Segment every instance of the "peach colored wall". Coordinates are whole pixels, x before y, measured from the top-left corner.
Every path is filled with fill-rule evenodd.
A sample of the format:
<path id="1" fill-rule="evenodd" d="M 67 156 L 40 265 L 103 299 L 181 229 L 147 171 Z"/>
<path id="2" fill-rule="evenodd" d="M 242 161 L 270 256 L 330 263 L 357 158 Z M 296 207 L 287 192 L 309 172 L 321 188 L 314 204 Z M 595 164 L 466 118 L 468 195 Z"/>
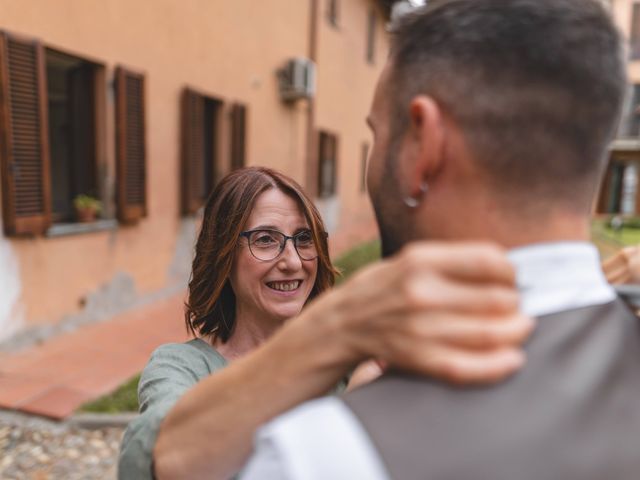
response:
<path id="1" fill-rule="evenodd" d="M 84 296 L 109 283 L 120 272 L 133 278 L 137 295 L 152 294 L 172 283 L 170 271 L 181 242 L 180 231 L 189 231 L 189 223 L 179 216 L 179 99 L 182 87 L 189 86 L 223 99 L 228 104 L 237 100 L 249 105 L 247 163 L 277 167 L 302 182 L 305 177 L 306 125 L 307 106 L 304 101 L 289 107 L 279 100 L 275 71 L 290 57 L 308 55 L 310 2 L 301 0 L 229 0 L 118 0 L 98 1 L 76 0 L 0 0 L 0 29 L 38 38 L 47 46 L 94 60 L 106 66 L 107 98 L 107 186 L 113 194 L 115 151 L 113 75 L 117 64 L 146 73 L 146 92 L 148 217 L 136 225 L 110 231 L 53 238 L 3 239 L 18 260 L 20 301 L 15 307 L 24 307 L 27 327 L 57 323 L 65 316 L 80 311 Z M 332 31 L 325 20 L 325 0 L 320 0 L 317 125 L 340 134 L 340 213 L 338 225 L 367 224 L 371 235 L 371 211 L 365 194 L 359 194 L 361 142 L 370 139 L 364 121 L 377 73 L 383 63 L 386 40 L 380 17 L 375 67 L 367 64 L 364 57 L 367 10 L 375 2 L 368 0 L 341 0 L 342 29 Z M 228 109 L 224 111 L 221 150 L 224 172 L 228 156 Z M 341 249 L 349 243 L 342 240 Z"/>
<path id="2" fill-rule="evenodd" d="M 638 3 L 634 0 L 612 0 L 610 3 L 611 12 L 615 22 L 623 35 L 627 40 L 629 39 L 631 30 L 631 23 L 633 2 Z M 629 78 L 632 83 L 640 83 L 640 61 L 629 61 L 628 66 L 628 72 Z"/>
<path id="3" fill-rule="evenodd" d="M 316 127 L 339 134 L 338 199 L 318 202 L 331 228 L 336 232 L 348 231 L 349 226 L 359 225 L 358 229 L 366 230 L 373 221 L 373 212 L 366 192 L 360 191 L 362 146 L 366 141 L 371 147 L 372 137 L 365 123 L 377 78 L 386 60 L 388 48 L 388 42 L 385 30 L 386 21 L 381 10 L 368 0 L 341 1 L 339 23 L 336 28 L 326 20 L 326 8 L 321 8 L 320 14 L 318 60 L 319 65 L 316 122 Z M 375 46 L 375 60 L 373 64 L 368 63 L 366 56 L 368 14 L 370 9 L 374 9 L 378 17 Z"/>

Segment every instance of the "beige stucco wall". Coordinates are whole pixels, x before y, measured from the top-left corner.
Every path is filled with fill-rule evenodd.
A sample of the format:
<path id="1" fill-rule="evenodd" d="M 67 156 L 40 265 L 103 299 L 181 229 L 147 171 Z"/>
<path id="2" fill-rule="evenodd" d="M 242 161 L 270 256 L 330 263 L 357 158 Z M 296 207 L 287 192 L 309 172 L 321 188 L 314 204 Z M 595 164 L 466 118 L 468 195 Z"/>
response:
<path id="1" fill-rule="evenodd" d="M 372 138 L 365 122 L 370 106 L 376 81 L 387 57 L 388 43 L 385 29 L 386 21 L 381 10 L 374 3 L 367 0 L 352 0 L 341 2 L 340 19 L 337 28 L 326 21 L 320 21 L 319 36 L 318 61 L 319 67 L 316 123 L 318 128 L 339 134 L 338 198 L 319 202 L 331 230 L 338 231 L 351 225 L 370 225 L 373 214 L 367 193 L 361 191 L 361 173 L 362 144 L 367 143 L 371 146 Z M 367 24 L 370 9 L 374 9 L 378 16 L 375 46 L 375 60 L 372 65 L 366 60 Z M 321 9 L 321 17 L 326 12 Z"/>
<path id="2" fill-rule="evenodd" d="M 628 41 L 631 31 L 631 25 L 632 11 L 634 0 L 610 0 L 610 6 L 613 18 L 621 32 Z M 628 65 L 628 70 L 629 78 L 632 83 L 640 83 L 640 61 L 630 61 Z"/>
<path id="3" fill-rule="evenodd" d="M 275 166 L 303 183 L 305 176 L 307 103 L 287 105 L 279 100 L 275 71 L 290 57 L 308 55 L 310 0 L 271 0 L 263 3 L 252 0 L 215 1 L 207 0 L 118 0 L 98 1 L 76 0 L 0 0 L 0 29 L 38 38 L 47 46 L 105 64 L 107 85 L 106 146 L 108 191 L 113 195 L 115 151 L 113 73 L 118 64 L 146 73 L 146 96 L 148 217 L 138 224 L 109 231 L 50 238 L 14 239 L 1 238 L 0 253 L 12 261 L 1 264 L 0 287 L 3 279 L 11 279 L 19 294 L 4 298 L 11 312 L 22 311 L 22 327 L 57 324 L 67 316 L 81 312 L 86 297 L 126 276 L 131 281 L 137 297 L 144 297 L 183 281 L 188 270 L 196 220 L 179 217 L 180 174 L 179 153 L 179 98 L 183 87 L 189 86 L 223 99 L 228 104 L 237 100 L 249 105 L 247 163 Z M 371 0 L 342 0 L 341 5 L 342 26 L 338 31 L 329 27 L 324 16 L 325 0 L 319 1 L 317 125 L 340 135 L 339 196 L 335 230 L 350 238 L 346 229 L 360 224 L 372 226 L 372 216 L 366 195 L 359 192 L 361 144 L 370 138 L 364 123 L 376 75 L 384 59 L 385 40 L 381 15 L 377 43 L 376 66 L 365 62 L 366 19 Z M 221 170 L 226 172 L 228 157 L 228 117 L 224 111 L 220 150 L 222 161 Z M 16 322 L 16 313 L 0 318 L 0 340 L 7 336 L 9 322 Z M 336 238 L 342 249 L 349 242 Z"/>

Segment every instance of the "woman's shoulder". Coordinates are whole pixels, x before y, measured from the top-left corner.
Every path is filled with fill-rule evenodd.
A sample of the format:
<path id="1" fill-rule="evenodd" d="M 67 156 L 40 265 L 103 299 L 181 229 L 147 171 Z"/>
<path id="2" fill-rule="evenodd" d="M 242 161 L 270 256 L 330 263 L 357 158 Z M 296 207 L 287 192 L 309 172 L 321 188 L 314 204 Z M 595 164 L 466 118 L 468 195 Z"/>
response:
<path id="1" fill-rule="evenodd" d="M 209 374 L 227 365 L 227 361 L 210 344 L 199 338 L 182 343 L 174 343 L 164 344 L 155 349 L 151 356 L 147 367 L 165 366 L 171 368 L 187 368 L 196 370 L 203 375 Z"/>

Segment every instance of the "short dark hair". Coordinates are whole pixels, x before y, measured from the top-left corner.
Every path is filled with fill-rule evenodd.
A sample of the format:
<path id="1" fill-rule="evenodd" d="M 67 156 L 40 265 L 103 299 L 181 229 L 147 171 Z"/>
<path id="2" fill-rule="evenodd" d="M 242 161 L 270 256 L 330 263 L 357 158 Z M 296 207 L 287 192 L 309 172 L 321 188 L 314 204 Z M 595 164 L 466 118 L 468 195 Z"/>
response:
<path id="1" fill-rule="evenodd" d="M 428 5 L 400 19 L 393 28 L 390 81 L 392 145 L 397 145 L 408 125 L 408 104 L 414 96 L 424 94 L 431 96 L 460 127 L 471 151 L 489 180 L 510 193 L 522 189 L 583 207 L 587 196 L 592 196 L 602 169 L 608 147 L 617 126 L 626 88 L 626 73 L 621 39 L 608 13 L 598 0 L 432 0 Z"/>
<path id="2" fill-rule="evenodd" d="M 220 181 L 208 199 L 205 206 L 202 224 L 197 242 L 188 289 L 188 298 L 185 304 L 185 321 L 188 331 L 195 336 L 208 336 L 219 339 L 224 343 L 229 340 L 235 328 L 236 298 L 230 283 L 229 278 L 239 239 L 259 195 L 268 190 L 275 189 L 291 197 L 296 201 L 309 224 L 318 252 L 318 267 L 315 284 L 307 301 L 311 300 L 334 285 L 337 272 L 331 262 L 324 224 L 318 210 L 299 184 L 289 177 L 274 170 L 263 167 L 246 167 L 232 172 Z"/>

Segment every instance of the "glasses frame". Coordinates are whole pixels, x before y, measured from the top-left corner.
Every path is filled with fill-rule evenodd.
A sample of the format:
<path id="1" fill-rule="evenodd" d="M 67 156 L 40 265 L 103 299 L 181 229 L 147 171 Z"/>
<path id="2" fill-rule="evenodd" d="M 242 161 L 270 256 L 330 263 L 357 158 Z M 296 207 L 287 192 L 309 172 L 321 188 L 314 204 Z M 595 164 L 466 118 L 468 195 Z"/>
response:
<path id="1" fill-rule="evenodd" d="M 291 239 L 295 250 L 300 259 L 304 261 L 311 261 L 316 259 L 320 256 L 316 245 L 316 256 L 310 259 L 304 258 L 301 255 L 296 244 L 296 238 L 305 233 L 310 233 L 313 237 L 313 232 L 311 229 L 303 230 L 291 236 L 285 234 L 277 230 L 269 229 L 260 228 L 241 232 L 239 236 L 247 239 L 247 245 L 252 256 L 259 261 L 268 262 L 278 259 L 282 254 L 286 247 L 287 241 Z M 284 241 L 281 245 L 278 254 L 269 260 L 264 260 L 256 256 L 251 247 L 250 236 L 256 232 L 265 232 L 276 233 L 284 237 Z M 328 238 L 328 232 L 322 232 L 324 238 Z"/>

